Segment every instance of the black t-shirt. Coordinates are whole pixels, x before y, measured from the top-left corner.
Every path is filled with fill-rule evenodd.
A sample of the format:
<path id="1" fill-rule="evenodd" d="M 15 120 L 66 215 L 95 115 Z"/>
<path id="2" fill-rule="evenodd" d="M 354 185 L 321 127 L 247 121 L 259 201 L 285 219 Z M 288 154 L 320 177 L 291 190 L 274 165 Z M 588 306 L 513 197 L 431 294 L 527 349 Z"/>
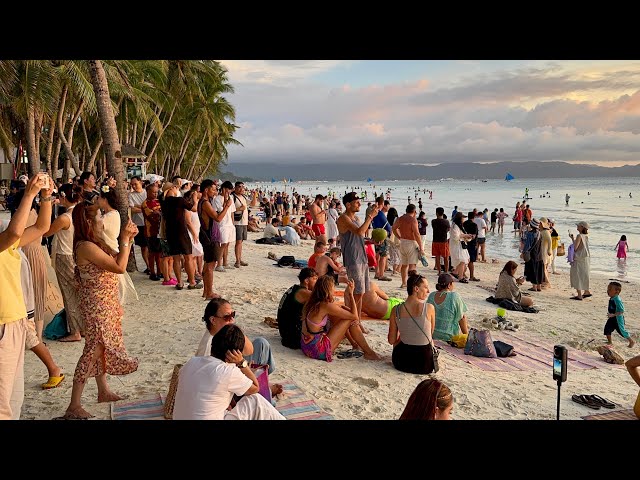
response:
<path id="1" fill-rule="evenodd" d="M 418 228 L 420 236 L 421 235 L 426 235 L 426 230 L 428 225 L 428 221 L 425 217 L 425 219 L 420 219 L 418 218 L 417 220 L 418 224 Z"/>
<path id="2" fill-rule="evenodd" d="M 463 227 L 467 234 L 471 234 L 476 235 L 478 234 L 478 225 L 472 220 L 468 220 L 464 222 L 463 223 Z"/>
<path id="3" fill-rule="evenodd" d="M 447 241 L 447 233 L 450 229 L 450 224 L 448 220 L 441 218 L 437 218 L 432 220 L 431 224 L 433 229 L 433 242 L 438 242 L 442 243 Z"/>
<path id="4" fill-rule="evenodd" d="M 490 215 L 491 223 L 495 223 L 497 220 L 497 213 L 492 211 Z"/>
<path id="5" fill-rule="evenodd" d="M 181 233 L 186 230 L 184 210 L 185 210 L 185 202 L 183 197 L 174 196 L 170 197 L 166 197 L 161 204 L 161 209 L 164 220 L 165 218 L 167 234 L 174 231 Z"/>
<path id="6" fill-rule="evenodd" d="M 295 298 L 297 291 L 303 287 L 299 285 L 292 285 L 283 295 L 280 301 L 277 314 L 278 327 L 281 337 L 281 342 L 283 346 L 293 349 L 300 349 L 302 312 L 304 304 L 298 302 Z"/>

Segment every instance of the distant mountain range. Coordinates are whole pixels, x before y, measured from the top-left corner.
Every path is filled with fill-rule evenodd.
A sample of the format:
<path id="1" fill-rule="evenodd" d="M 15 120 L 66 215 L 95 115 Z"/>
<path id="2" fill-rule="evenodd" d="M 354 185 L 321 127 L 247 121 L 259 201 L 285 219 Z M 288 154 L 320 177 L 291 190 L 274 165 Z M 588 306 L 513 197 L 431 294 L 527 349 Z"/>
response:
<path id="1" fill-rule="evenodd" d="M 249 177 L 257 181 L 281 180 L 291 178 L 295 181 L 302 180 L 332 180 L 363 181 L 370 177 L 378 181 L 392 180 L 436 179 L 447 178 L 470 179 L 504 179 L 507 173 L 511 173 L 515 178 L 568 178 L 591 177 L 640 177 L 640 166 L 605 167 L 561 162 L 500 162 L 491 164 L 469 163 L 450 163 L 433 166 L 386 164 L 344 164 L 340 163 L 304 164 L 250 163 L 233 163 L 226 167 L 236 175 Z"/>

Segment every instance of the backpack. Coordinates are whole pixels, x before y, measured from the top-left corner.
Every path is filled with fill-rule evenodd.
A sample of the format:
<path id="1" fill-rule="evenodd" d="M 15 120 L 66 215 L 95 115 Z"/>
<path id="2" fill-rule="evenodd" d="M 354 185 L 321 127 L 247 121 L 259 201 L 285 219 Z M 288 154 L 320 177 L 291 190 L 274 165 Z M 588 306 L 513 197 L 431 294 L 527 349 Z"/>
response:
<path id="1" fill-rule="evenodd" d="M 282 267 L 293 266 L 295 263 L 295 257 L 293 256 L 283 256 L 279 259 L 278 264 L 278 266 Z"/>

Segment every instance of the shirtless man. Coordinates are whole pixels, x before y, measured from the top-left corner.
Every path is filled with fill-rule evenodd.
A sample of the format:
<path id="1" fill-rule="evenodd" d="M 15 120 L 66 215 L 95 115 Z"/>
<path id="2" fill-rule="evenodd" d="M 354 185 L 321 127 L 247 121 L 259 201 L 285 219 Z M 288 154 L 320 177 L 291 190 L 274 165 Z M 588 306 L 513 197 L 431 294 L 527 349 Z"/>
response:
<path id="1" fill-rule="evenodd" d="M 221 254 L 221 246 L 219 241 L 212 241 L 210 237 L 212 221 L 219 222 L 226 214 L 232 202 L 230 198 L 227 198 L 220 213 L 217 213 L 212 204 L 213 200 L 218 194 L 218 188 L 211 179 L 206 179 L 201 183 L 200 188 L 202 195 L 200 202 L 197 209 L 201 224 L 199 235 L 199 240 L 202 244 L 204 255 L 203 282 L 204 289 L 203 296 L 206 300 L 210 300 L 221 297 L 213 291 L 213 272 L 217 262 Z"/>
<path id="2" fill-rule="evenodd" d="M 390 297 L 384 292 L 380 288 L 375 282 L 371 282 L 371 289 L 364 294 L 362 301 L 362 311 L 372 318 L 384 320 L 388 320 L 390 317 L 392 309 L 397 305 L 403 302 L 403 300 L 395 297 Z"/>
<path id="3" fill-rule="evenodd" d="M 327 214 L 323 204 L 325 196 L 319 194 L 315 196 L 315 201 L 311 205 L 309 210 L 313 221 L 312 228 L 317 240 L 327 244 L 327 239 L 325 225 Z"/>
<path id="4" fill-rule="evenodd" d="M 329 252 L 329 255 L 323 255 L 317 258 L 316 261 L 315 269 L 319 276 L 328 275 L 333 276 L 337 286 L 340 282 L 345 283 L 347 282 L 346 269 L 337 261 L 341 254 L 341 250 L 337 247 L 332 247 Z"/>
<path id="5" fill-rule="evenodd" d="M 397 219 L 392 228 L 393 233 L 400 239 L 401 275 L 402 281 L 401 288 L 405 288 L 407 283 L 408 271 L 415 270 L 421 256 L 425 256 L 418 227 L 418 223 L 416 217 L 416 208 L 414 204 L 409 204 L 406 208 L 406 213 Z"/>

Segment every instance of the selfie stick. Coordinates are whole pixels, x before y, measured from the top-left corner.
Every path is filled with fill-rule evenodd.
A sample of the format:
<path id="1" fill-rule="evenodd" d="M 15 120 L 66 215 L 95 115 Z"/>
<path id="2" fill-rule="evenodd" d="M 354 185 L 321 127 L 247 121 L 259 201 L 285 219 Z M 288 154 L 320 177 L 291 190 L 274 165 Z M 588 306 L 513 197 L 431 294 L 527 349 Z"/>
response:
<path id="1" fill-rule="evenodd" d="M 559 379 L 557 381 L 558 388 L 557 399 L 557 418 L 555 419 L 559 420 L 560 414 L 560 392 L 562 381 L 563 380 Z"/>

